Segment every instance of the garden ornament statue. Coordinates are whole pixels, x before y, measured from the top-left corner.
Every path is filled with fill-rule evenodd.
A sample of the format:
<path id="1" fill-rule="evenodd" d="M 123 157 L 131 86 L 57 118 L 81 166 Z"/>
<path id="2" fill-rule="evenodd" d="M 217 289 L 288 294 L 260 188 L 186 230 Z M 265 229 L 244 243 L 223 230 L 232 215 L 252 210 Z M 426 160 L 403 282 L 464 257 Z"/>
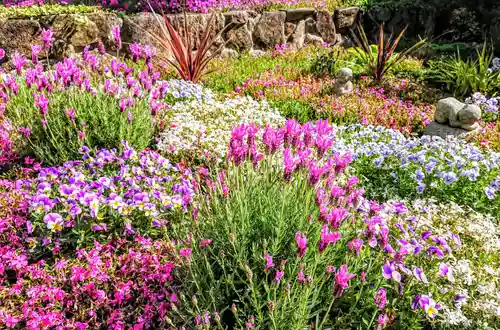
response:
<path id="1" fill-rule="evenodd" d="M 470 132 L 480 128 L 479 121 L 481 117 L 481 109 L 479 106 L 472 104 L 465 104 L 451 97 L 438 101 L 434 117 L 435 121 L 441 124 L 447 124 L 454 128 L 460 128 Z"/>
<path id="2" fill-rule="evenodd" d="M 344 95 L 345 94 L 349 94 L 353 92 L 353 87 L 354 87 L 352 82 L 353 78 L 353 73 L 351 69 L 347 68 L 341 68 L 337 77 L 337 81 L 334 87 L 334 93 L 338 96 Z"/>

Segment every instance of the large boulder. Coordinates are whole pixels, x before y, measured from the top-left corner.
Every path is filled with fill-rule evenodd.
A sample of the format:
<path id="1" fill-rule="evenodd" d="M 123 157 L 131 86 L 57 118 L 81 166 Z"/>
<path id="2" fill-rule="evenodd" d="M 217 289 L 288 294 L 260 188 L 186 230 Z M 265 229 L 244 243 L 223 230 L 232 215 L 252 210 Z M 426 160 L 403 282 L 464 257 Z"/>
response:
<path id="1" fill-rule="evenodd" d="M 123 25 L 123 20 L 115 14 L 111 12 L 97 12 L 93 13 L 87 14 L 88 19 L 93 22 L 94 22 L 97 27 L 98 31 L 98 37 L 103 43 L 107 50 L 115 50 L 115 43 L 114 39 L 112 35 L 112 31 L 113 27 L 118 26 L 121 28 Z M 122 48 L 127 48 L 127 46 L 123 44 Z"/>
<path id="2" fill-rule="evenodd" d="M 50 23 L 53 30 L 55 39 L 65 41 L 68 45 L 72 45 L 75 49 L 82 49 L 86 46 L 97 42 L 99 35 L 99 30 L 96 24 L 87 17 L 88 16 L 82 15 L 69 14 L 67 15 L 54 15 Z"/>
<path id="3" fill-rule="evenodd" d="M 169 52 L 151 35 L 154 35 L 166 39 L 170 37 L 162 32 L 166 30 L 166 25 L 162 16 L 157 14 L 145 12 L 130 16 L 124 17 L 121 33 L 123 42 L 128 43 L 136 42 L 143 45 L 150 45 L 154 47 L 159 55 L 164 56 L 169 56 Z"/>
<path id="4" fill-rule="evenodd" d="M 337 40 L 336 35 L 336 29 L 334 24 L 333 19 L 329 12 L 324 10 L 316 12 L 316 28 L 319 34 L 324 41 L 328 43 L 336 43 Z"/>
<path id="5" fill-rule="evenodd" d="M 42 28 L 39 22 L 35 20 L 23 19 L 18 20 L 0 20 L 0 48 L 4 49 L 9 57 L 17 50 L 26 55 L 31 55 L 31 45 L 38 44 L 43 44 L 39 37 Z"/>
<path id="6" fill-rule="evenodd" d="M 288 44 L 291 50 L 298 50 L 302 48 L 304 46 L 305 40 L 305 20 L 300 20 L 296 25 L 294 30 L 291 34 L 287 41 Z"/>
<path id="7" fill-rule="evenodd" d="M 293 9 L 288 9 L 282 10 L 287 13 L 286 14 L 286 20 L 287 22 L 291 22 L 300 21 L 305 19 L 308 17 L 313 17 L 315 13 L 315 9 L 311 8 L 295 8 Z"/>
<path id="8" fill-rule="evenodd" d="M 185 26 L 187 26 L 187 31 L 189 35 L 191 42 L 195 49 L 198 47 L 207 27 L 209 22 L 211 18 L 211 14 L 202 14 L 195 13 L 191 14 L 186 14 L 188 15 L 180 14 L 166 15 L 168 20 L 181 35 L 185 35 Z M 225 19 L 222 14 L 215 14 L 215 17 L 212 23 L 211 36 L 212 38 L 221 32 L 224 27 Z M 187 24 L 184 24 L 185 17 L 187 21 Z"/>
<path id="9" fill-rule="evenodd" d="M 285 35 L 285 29 L 286 13 L 282 11 L 277 11 L 275 12 L 264 12 L 257 23 L 253 32 L 253 36 L 255 44 L 260 48 L 265 49 L 269 49 L 273 48 L 277 44 L 282 44 L 286 42 Z"/>
<path id="10" fill-rule="evenodd" d="M 337 32 L 344 34 L 357 23 L 360 10 L 359 7 L 348 7 L 346 8 L 339 8 L 334 11 L 334 22 Z"/>
<path id="11" fill-rule="evenodd" d="M 226 47 L 234 50 L 241 51 L 247 51 L 253 48 L 252 30 L 254 25 L 252 19 L 247 11 L 233 11 L 224 14 L 225 20 L 225 25 L 230 25 L 235 26 L 226 32 L 224 37 L 226 41 Z"/>

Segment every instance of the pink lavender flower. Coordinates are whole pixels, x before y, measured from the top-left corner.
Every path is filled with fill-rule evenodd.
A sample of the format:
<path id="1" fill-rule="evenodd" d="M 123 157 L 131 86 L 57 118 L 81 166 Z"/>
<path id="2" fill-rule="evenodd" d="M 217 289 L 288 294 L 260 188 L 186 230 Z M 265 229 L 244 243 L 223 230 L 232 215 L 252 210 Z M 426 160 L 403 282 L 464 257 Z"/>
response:
<path id="1" fill-rule="evenodd" d="M 0 60 L 2 60 L 5 56 L 6 54 L 4 49 L 2 48 L 0 48 Z"/>
<path id="2" fill-rule="evenodd" d="M 318 247 L 320 252 L 323 252 L 329 244 L 334 244 L 343 236 L 338 232 L 330 232 L 327 224 L 325 224 L 322 228 L 320 235 L 321 239 L 318 243 Z"/>
<path id="3" fill-rule="evenodd" d="M 299 232 L 297 232 L 295 238 L 296 238 L 296 242 L 298 247 L 297 254 L 299 258 L 302 258 L 305 254 L 307 250 L 307 239 L 306 235 Z"/>
<path id="4" fill-rule="evenodd" d="M 189 260 L 191 256 L 192 252 L 192 248 L 182 248 L 179 250 L 179 254 Z"/>
<path id="5" fill-rule="evenodd" d="M 131 53 L 133 60 L 137 62 L 140 57 L 142 52 L 142 48 L 141 45 L 135 42 L 129 45 L 129 47 L 130 55 Z"/>
<path id="6" fill-rule="evenodd" d="M 273 257 L 269 254 L 265 254 L 264 259 L 265 257 L 266 263 L 265 270 L 266 274 L 269 270 L 270 269 L 276 265 L 273 262 Z"/>
<path id="7" fill-rule="evenodd" d="M 68 110 L 64 110 L 64 111 L 66 115 L 71 121 L 74 125 L 75 123 L 75 109 L 66 109 Z"/>
<path id="8" fill-rule="evenodd" d="M 11 61 L 12 63 L 15 67 L 18 74 L 22 74 L 22 70 L 26 63 L 26 57 L 17 51 L 16 51 L 12 57 Z"/>
<path id="9" fill-rule="evenodd" d="M 363 244 L 363 240 L 359 238 L 355 238 L 348 243 L 348 248 L 353 252 L 354 252 L 359 256 L 361 248 L 362 248 Z"/>
<path id="10" fill-rule="evenodd" d="M 47 116 L 48 110 L 49 99 L 43 94 L 35 94 L 34 98 L 34 102 L 35 106 L 39 108 L 42 116 L 43 117 L 45 118 Z"/>
<path id="11" fill-rule="evenodd" d="M 274 280 L 279 284 L 281 280 L 284 275 L 284 271 L 280 270 L 276 270 L 275 278 Z"/>
<path id="12" fill-rule="evenodd" d="M 115 43 L 115 47 L 116 45 L 117 50 L 120 50 L 122 46 L 121 36 L 120 33 L 120 28 L 119 26 L 115 26 L 113 27 L 112 28 L 112 33 Z"/>
<path id="13" fill-rule="evenodd" d="M 40 45 L 33 45 L 31 46 L 32 50 L 32 62 L 33 64 L 37 64 L 38 62 L 38 56 L 42 49 L 42 46 Z"/>
<path id="14" fill-rule="evenodd" d="M 53 40 L 54 42 L 53 34 L 53 30 L 51 29 L 42 29 L 41 36 L 41 38 L 44 44 L 43 48 L 44 50 L 48 50 L 52 45 Z"/>
<path id="15" fill-rule="evenodd" d="M 211 244 L 212 242 L 212 240 L 210 239 L 204 239 L 206 240 L 202 240 L 199 244 L 199 246 L 200 248 L 205 247 Z"/>
<path id="16" fill-rule="evenodd" d="M 348 272 L 346 263 L 345 265 L 344 263 L 337 272 L 335 276 L 335 280 L 334 293 L 337 296 L 342 296 L 344 290 L 348 288 L 350 279 L 354 278 L 356 275 Z"/>
<path id="17" fill-rule="evenodd" d="M 385 288 L 382 288 L 378 290 L 374 298 L 374 302 L 378 309 L 383 310 L 387 303 L 387 299 L 386 290 Z"/>
<path id="18" fill-rule="evenodd" d="M 383 329 L 386 328 L 389 322 L 389 318 L 387 314 L 385 313 L 379 315 L 377 321 L 377 330 Z"/>

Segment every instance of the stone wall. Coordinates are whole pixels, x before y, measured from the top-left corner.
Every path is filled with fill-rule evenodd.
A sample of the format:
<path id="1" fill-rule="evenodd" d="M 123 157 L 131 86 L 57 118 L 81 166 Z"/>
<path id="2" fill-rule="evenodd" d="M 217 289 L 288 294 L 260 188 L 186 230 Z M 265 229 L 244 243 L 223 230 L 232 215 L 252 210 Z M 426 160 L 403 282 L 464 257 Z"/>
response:
<path id="1" fill-rule="evenodd" d="M 326 11 L 317 11 L 313 9 L 292 9 L 258 13 L 254 11 L 235 11 L 217 14 L 215 21 L 216 33 L 220 32 L 226 25 L 230 25 L 222 36 L 221 42 L 227 42 L 223 54 L 229 56 L 248 51 L 255 52 L 265 51 L 273 48 L 277 44 L 285 44 L 292 49 L 301 49 L 306 43 L 321 44 L 325 42 L 331 44 L 341 44 L 345 39 L 349 28 L 358 21 L 359 7 L 336 9 L 333 14 Z M 119 16 L 112 12 L 96 12 L 88 14 L 65 14 L 26 19 L 16 19 L 0 20 L 0 45 L 10 57 L 17 49 L 26 55 L 31 55 L 31 45 L 41 44 L 40 35 L 43 28 L 52 28 L 56 40 L 50 57 L 59 59 L 72 53 L 79 52 L 87 45 L 96 46 L 100 39 L 111 54 L 115 52 L 111 31 L 113 26 L 120 26 L 122 39 L 125 44 L 135 42 L 143 44 L 151 44 L 161 51 L 159 44 L 146 30 L 161 36 L 165 24 L 161 16 L 151 13 L 140 13 L 128 16 Z M 203 28 L 210 16 L 206 14 L 188 14 L 187 18 L 192 40 L 199 41 L 203 32 Z M 184 15 L 167 15 L 170 22 L 182 27 Z M 41 54 L 44 58 L 47 54 Z"/>

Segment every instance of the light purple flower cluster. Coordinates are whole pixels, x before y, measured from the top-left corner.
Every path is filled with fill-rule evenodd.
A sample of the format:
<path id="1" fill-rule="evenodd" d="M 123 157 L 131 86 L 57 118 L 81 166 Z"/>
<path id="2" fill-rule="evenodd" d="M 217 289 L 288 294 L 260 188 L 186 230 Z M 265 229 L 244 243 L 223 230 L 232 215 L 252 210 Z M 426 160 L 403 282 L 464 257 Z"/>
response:
<path id="1" fill-rule="evenodd" d="M 466 102 L 470 104 L 475 104 L 481 107 L 481 109 L 487 113 L 491 114 L 493 118 L 489 118 L 493 120 L 497 118 L 499 110 L 500 104 L 500 98 L 493 97 L 489 98 L 481 93 L 479 92 L 475 92 L 471 97 L 466 99 Z"/>
<path id="2" fill-rule="evenodd" d="M 66 243 L 69 236 L 74 238 L 73 243 L 85 236 L 91 242 L 100 232 L 121 235 L 132 235 L 136 233 L 154 233 L 155 228 L 160 229 L 167 225 L 168 217 L 177 211 L 186 212 L 192 203 L 195 194 L 190 170 L 172 165 L 169 161 L 153 151 L 145 151 L 138 153 L 125 143 L 122 152 L 118 153 L 114 150 L 99 150 L 94 157 L 88 148 L 83 148 L 83 161 L 68 162 L 61 167 L 43 168 L 35 179 L 17 180 L 16 187 L 24 194 L 30 213 L 30 217 L 26 224 L 33 245 L 52 246 L 57 249 L 60 243 L 57 238 L 63 237 Z M 84 236 L 74 237 L 75 233 Z"/>

